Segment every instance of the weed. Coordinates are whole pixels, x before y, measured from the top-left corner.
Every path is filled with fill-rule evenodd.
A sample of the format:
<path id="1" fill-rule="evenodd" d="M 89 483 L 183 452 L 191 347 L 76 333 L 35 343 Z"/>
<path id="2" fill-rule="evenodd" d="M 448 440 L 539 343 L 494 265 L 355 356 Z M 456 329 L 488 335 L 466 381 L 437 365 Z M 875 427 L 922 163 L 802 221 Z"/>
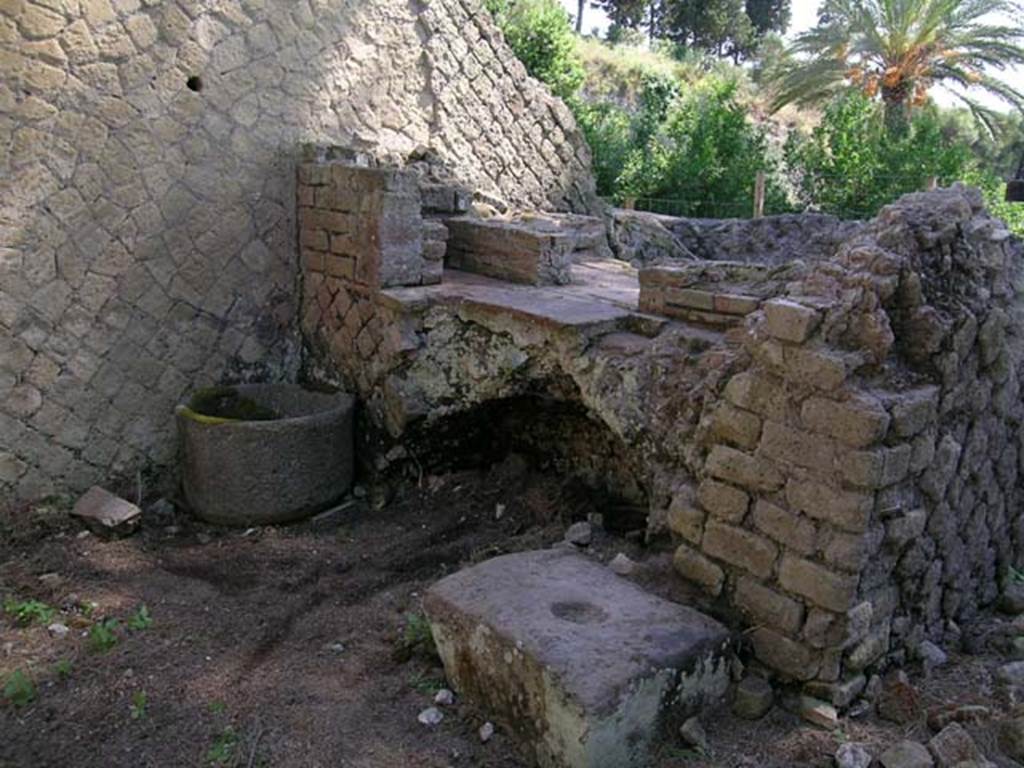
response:
<path id="1" fill-rule="evenodd" d="M 11 674 L 3 688 L 3 697 L 16 707 L 22 707 L 26 706 L 36 699 L 36 690 L 32 680 L 27 676 L 23 670 L 17 669 Z"/>
<path id="2" fill-rule="evenodd" d="M 435 657 L 437 653 L 429 622 L 423 615 L 415 613 L 408 613 L 405 617 L 405 626 L 396 646 L 394 654 L 397 661 L 407 661 L 414 655 L 418 653 L 431 658 Z"/>
<path id="3" fill-rule="evenodd" d="M 140 720 L 145 719 L 146 715 L 147 701 L 147 694 L 143 691 L 137 691 L 133 694 L 130 709 L 129 707 L 131 719 L 136 720 Z"/>
<path id="4" fill-rule="evenodd" d="M 153 621 L 146 605 L 142 604 L 135 613 L 128 619 L 127 626 L 134 631 L 142 631 L 151 628 Z"/>
<path id="5" fill-rule="evenodd" d="M 1024 571 L 1018 569 L 1011 566 L 1008 569 L 1010 580 L 1015 583 L 1024 583 Z"/>
<path id="6" fill-rule="evenodd" d="M 113 618 L 108 618 L 94 624 L 89 632 L 89 644 L 91 649 L 95 652 L 104 652 L 108 651 L 117 645 L 118 639 L 116 632 L 119 626 L 117 620 Z"/>
<path id="7" fill-rule="evenodd" d="M 212 714 L 217 715 L 223 714 L 227 710 L 226 704 L 222 701 L 217 700 L 210 703 L 209 706 L 209 710 Z"/>
<path id="8" fill-rule="evenodd" d="M 687 761 L 700 760 L 704 757 L 699 750 L 681 748 L 674 746 L 669 746 L 666 750 L 666 756 L 673 759 Z"/>
<path id="9" fill-rule="evenodd" d="M 239 745 L 239 738 L 233 727 L 228 725 L 221 733 L 207 752 L 206 759 L 209 764 L 215 766 L 227 766 L 232 760 Z"/>
<path id="10" fill-rule="evenodd" d="M 42 602 L 36 600 L 18 601 L 11 599 L 4 601 L 4 612 L 12 616 L 17 624 L 21 626 L 27 626 L 35 622 L 46 624 L 50 622 L 56 614 L 56 609 Z"/>
<path id="11" fill-rule="evenodd" d="M 442 678 L 428 675 L 421 673 L 409 677 L 409 685 L 418 692 L 424 694 L 434 694 L 446 687 L 446 681 Z"/>
<path id="12" fill-rule="evenodd" d="M 54 671 L 59 679 L 64 680 L 70 678 L 73 670 L 73 665 L 70 659 L 61 659 L 55 664 Z"/>

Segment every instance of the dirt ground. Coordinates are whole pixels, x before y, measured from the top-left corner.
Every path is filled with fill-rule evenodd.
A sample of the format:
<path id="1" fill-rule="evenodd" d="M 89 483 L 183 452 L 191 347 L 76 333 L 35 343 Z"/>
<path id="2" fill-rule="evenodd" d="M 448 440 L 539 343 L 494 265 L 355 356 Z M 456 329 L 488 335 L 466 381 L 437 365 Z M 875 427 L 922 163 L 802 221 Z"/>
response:
<path id="1" fill-rule="evenodd" d="M 419 724 L 417 717 L 444 683 L 443 670 L 421 643 L 420 595 L 432 581 L 464 565 L 510 551 L 547 546 L 560 539 L 567 524 L 593 511 L 590 499 L 555 479 L 506 463 L 493 469 L 429 477 L 384 505 L 374 493 L 302 525 L 244 531 L 209 528 L 182 514 L 145 520 L 142 531 L 129 538 L 109 542 L 83 531 L 59 504 L 0 513 L 0 597 L 15 602 L 38 600 L 56 611 L 25 626 L 9 610 L 0 616 L 0 686 L 19 670 L 34 683 L 34 700 L 19 706 L 0 700 L 0 768 L 231 766 L 235 768 L 405 768 L 461 766 L 527 768 L 502 729 L 485 745 L 476 734 L 484 718 L 458 699 L 435 729 Z M 842 739 L 884 746 L 907 736 L 927 739 L 927 725 L 895 726 L 872 717 L 846 718 L 833 733 L 808 725 L 779 707 L 757 724 L 738 720 L 724 706 L 704 717 L 711 742 L 705 757 L 669 741 L 655 763 L 666 768 L 826 766 Z M 994 703 L 990 674 L 998 656 L 964 657 L 920 684 L 925 706 L 952 701 Z M 643 551 L 635 536 L 626 539 L 599 535 L 592 554 L 606 560 L 621 550 L 646 563 L 638 577 L 665 572 L 665 556 Z M 979 743 L 992 747 L 991 723 L 974 728 Z M 57 639 L 46 628 L 57 621 L 72 631 Z M 647 577 L 648 585 L 664 593 L 677 587 Z"/>

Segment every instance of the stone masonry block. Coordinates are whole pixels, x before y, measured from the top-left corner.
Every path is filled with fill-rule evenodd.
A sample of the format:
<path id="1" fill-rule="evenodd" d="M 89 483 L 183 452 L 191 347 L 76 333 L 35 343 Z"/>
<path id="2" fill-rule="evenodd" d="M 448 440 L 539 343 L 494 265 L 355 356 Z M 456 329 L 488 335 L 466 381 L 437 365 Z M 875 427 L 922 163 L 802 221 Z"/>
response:
<path id="1" fill-rule="evenodd" d="M 891 448 L 882 448 L 869 451 L 854 451 L 844 454 L 840 460 L 843 479 L 851 485 L 860 488 L 878 489 L 898 483 L 906 477 L 909 471 L 912 454 L 911 445 L 901 445 Z"/>
<path id="2" fill-rule="evenodd" d="M 678 494 L 673 498 L 667 513 L 667 523 L 670 530 L 684 539 L 695 544 L 699 543 L 702 537 L 705 513 L 694 504 L 687 494 Z"/>
<path id="3" fill-rule="evenodd" d="M 706 527 L 702 544 L 702 550 L 709 555 L 744 569 L 761 578 L 770 577 L 778 552 L 778 547 L 768 539 L 744 529 L 710 520 Z"/>
<path id="4" fill-rule="evenodd" d="M 800 643 L 780 633 L 766 627 L 758 627 L 750 636 L 756 657 L 763 663 L 790 678 L 799 681 L 806 681 L 814 678 L 818 672 L 820 661 L 818 654 Z"/>
<path id="5" fill-rule="evenodd" d="M 830 440 L 814 434 L 791 428 L 773 421 L 766 421 L 758 451 L 758 455 L 771 460 L 779 460 L 799 466 L 820 471 L 827 474 L 832 472 L 835 459 L 835 444 Z"/>
<path id="6" fill-rule="evenodd" d="M 783 360 L 782 373 L 788 380 L 826 391 L 833 391 L 843 384 L 847 376 L 846 365 L 843 359 L 827 351 L 788 346 L 783 349 Z"/>
<path id="7" fill-rule="evenodd" d="M 929 386 L 889 396 L 887 400 L 892 413 L 894 433 L 901 438 L 913 437 L 925 429 L 936 417 L 939 399 L 939 388 L 935 386 Z"/>
<path id="8" fill-rule="evenodd" d="M 808 398 L 803 404 L 801 414 L 802 422 L 809 430 L 830 436 L 854 448 L 866 447 L 882 439 L 889 427 L 890 418 L 888 413 L 876 399 L 865 396 L 856 396 L 847 400 L 839 401 L 817 397 Z"/>
<path id="9" fill-rule="evenodd" d="M 761 419 L 753 413 L 735 407 L 727 402 L 719 404 L 712 418 L 711 430 L 714 437 L 720 440 L 745 449 L 754 449 L 757 445 L 761 432 Z"/>
<path id="10" fill-rule="evenodd" d="M 786 486 L 786 497 L 791 507 L 813 518 L 831 523 L 841 529 L 853 532 L 861 532 L 866 530 L 874 505 L 874 496 L 869 493 L 837 489 L 819 482 L 790 479 Z"/>
<path id="11" fill-rule="evenodd" d="M 777 468 L 769 461 L 760 457 L 752 456 L 730 447 L 718 445 L 713 448 L 706 462 L 706 470 L 712 477 L 723 480 L 750 490 L 765 492 L 778 490 L 783 486 L 784 478 Z"/>
<path id="12" fill-rule="evenodd" d="M 801 603 L 770 588 L 751 578 L 743 576 L 737 580 L 734 596 L 734 602 L 741 610 L 745 611 L 756 624 L 762 624 L 776 628 L 790 635 L 798 634 L 803 621 L 804 607 Z"/>
<path id="13" fill-rule="evenodd" d="M 788 591 L 801 596 L 821 607 L 839 613 L 846 612 L 852 605 L 856 595 L 858 576 L 847 574 L 838 574 L 822 565 L 787 553 L 783 558 L 779 570 L 779 584 Z"/>
<path id="14" fill-rule="evenodd" d="M 786 299 L 773 299 L 764 304 L 767 331 L 772 336 L 783 341 L 799 344 L 804 342 L 820 323 L 821 317 L 818 311 Z"/>
<path id="15" fill-rule="evenodd" d="M 751 411 L 767 418 L 785 419 L 787 408 L 785 386 L 782 380 L 748 371 L 744 371 L 732 377 L 727 384 L 723 393 L 726 400 L 738 407 Z"/>
<path id="16" fill-rule="evenodd" d="M 697 496 L 700 504 L 715 518 L 732 523 L 740 523 L 747 513 L 750 499 L 747 493 L 728 484 L 709 479 L 703 480 L 698 489 Z"/>
<path id="17" fill-rule="evenodd" d="M 685 579 L 698 585 L 711 595 L 717 597 L 721 592 L 724 581 L 724 572 L 719 566 L 699 552 L 686 544 L 681 544 L 676 550 L 673 560 L 674 569 Z"/>
<path id="18" fill-rule="evenodd" d="M 785 547 L 804 555 L 811 555 L 817 549 L 817 530 L 815 524 L 799 513 L 780 507 L 763 499 L 758 499 L 753 510 L 753 521 L 756 528 Z"/>

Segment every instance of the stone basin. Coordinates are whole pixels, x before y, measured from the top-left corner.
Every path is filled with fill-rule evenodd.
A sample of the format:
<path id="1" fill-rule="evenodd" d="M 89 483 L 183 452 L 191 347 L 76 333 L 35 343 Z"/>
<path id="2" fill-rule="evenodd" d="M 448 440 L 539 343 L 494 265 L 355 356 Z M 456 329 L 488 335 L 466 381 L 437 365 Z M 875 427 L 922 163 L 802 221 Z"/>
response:
<path id="1" fill-rule="evenodd" d="M 176 417 L 183 461 L 182 484 L 186 500 L 197 516 L 213 524 L 247 526 L 292 522 L 322 510 L 350 490 L 353 474 L 353 427 L 354 397 L 343 393 L 312 392 L 294 384 L 253 384 L 234 387 L 238 394 L 276 416 L 266 420 L 240 420 L 211 417 L 195 412 L 187 403 L 177 406 Z"/>

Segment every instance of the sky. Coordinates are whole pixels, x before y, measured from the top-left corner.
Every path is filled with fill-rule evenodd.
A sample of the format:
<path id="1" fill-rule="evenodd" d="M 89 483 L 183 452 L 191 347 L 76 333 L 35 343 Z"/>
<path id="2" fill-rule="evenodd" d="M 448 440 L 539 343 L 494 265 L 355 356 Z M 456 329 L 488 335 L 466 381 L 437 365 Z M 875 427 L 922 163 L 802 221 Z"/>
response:
<path id="1" fill-rule="evenodd" d="M 791 21 L 786 37 L 790 38 L 814 26 L 816 22 L 819 0 L 791 0 Z M 591 8 L 589 3 L 584 15 L 584 31 L 589 32 L 596 28 L 602 33 L 607 29 L 608 20 L 603 11 Z M 934 88 L 931 94 L 937 103 L 943 106 L 959 106 L 960 102 L 942 88 Z M 1018 69 L 997 73 L 1001 78 L 1019 87 L 1024 86 L 1024 70 Z M 981 93 L 977 93 L 973 96 L 980 102 L 991 108 L 1007 110 L 1007 105 L 994 97 Z M 577 0 L 561 0 L 568 11 L 575 16 L 577 9 Z"/>

